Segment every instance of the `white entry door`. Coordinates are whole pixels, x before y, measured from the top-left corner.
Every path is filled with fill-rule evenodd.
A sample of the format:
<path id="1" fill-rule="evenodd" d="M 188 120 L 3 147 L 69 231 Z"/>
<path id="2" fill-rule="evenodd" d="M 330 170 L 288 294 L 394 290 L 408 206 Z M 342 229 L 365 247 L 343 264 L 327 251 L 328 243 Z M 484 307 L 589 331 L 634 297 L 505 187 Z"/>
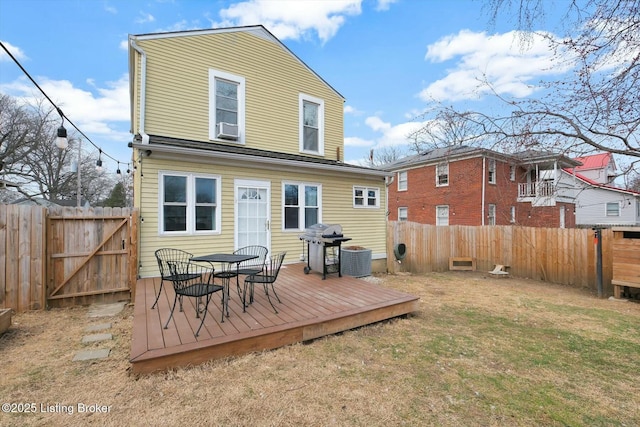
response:
<path id="1" fill-rule="evenodd" d="M 263 246 L 270 250 L 270 181 L 262 181 L 238 180 L 234 181 L 235 193 L 235 249 L 250 245 L 258 245 Z"/>

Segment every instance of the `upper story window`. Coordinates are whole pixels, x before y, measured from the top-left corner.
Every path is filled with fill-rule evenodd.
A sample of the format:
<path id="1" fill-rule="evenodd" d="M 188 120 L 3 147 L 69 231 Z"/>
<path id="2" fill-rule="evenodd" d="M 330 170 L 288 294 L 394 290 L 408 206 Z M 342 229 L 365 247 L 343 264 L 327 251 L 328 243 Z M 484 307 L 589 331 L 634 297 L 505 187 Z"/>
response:
<path id="1" fill-rule="evenodd" d="M 496 205 L 494 204 L 489 204 L 488 207 L 488 225 L 496 225 Z"/>
<path id="2" fill-rule="evenodd" d="M 515 165 L 511 165 L 510 168 L 510 179 L 511 181 L 515 181 L 516 177 L 516 169 Z"/>
<path id="3" fill-rule="evenodd" d="M 494 184 L 496 183 L 496 160 L 494 159 L 489 159 L 488 164 L 488 182 Z"/>
<path id="4" fill-rule="evenodd" d="M 398 172 L 398 191 L 406 191 L 408 187 L 407 175 L 407 171 L 400 171 L 402 172 Z"/>
<path id="5" fill-rule="evenodd" d="M 449 163 L 441 163 L 436 166 L 436 186 L 445 186 L 449 185 Z"/>
<path id="6" fill-rule="evenodd" d="M 169 172 L 160 172 L 159 177 L 159 234 L 192 234 L 220 232 L 220 176 L 201 175 Z"/>
<path id="7" fill-rule="evenodd" d="M 244 77 L 234 75 L 221 71 L 209 69 L 209 139 L 213 140 L 236 141 L 234 142 L 244 143 L 245 124 L 245 81 Z"/>
<path id="8" fill-rule="evenodd" d="M 299 151 L 311 154 L 324 155 L 324 100 L 303 94 L 299 94 Z"/>
<path id="9" fill-rule="evenodd" d="M 321 222 L 321 186 L 316 184 L 294 183 L 283 183 L 284 189 L 283 193 L 284 197 L 283 204 L 283 222 L 285 230 L 302 230 L 313 225 Z"/>
<path id="10" fill-rule="evenodd" d="M 399 207 L 398 210 L 398 221 L 407 221 L 408 217 L 408 208 L 406 207 Z"/>
<path id="11" fill-rule="evenodd" d="M 620 216 L 620 204 L 617 202 L 610 202 L 606 204 L 606 216 Z"/>
<path id="12" fill-rule="evenodd" d="M 354 207 L 359 208 L 379 208 L 379 188 L 354 187 L 353 193 L 354 197 Z"/>
<path id="13" fill-rule="evenodd" d="M 448 226 L 449 224 L 449 206 L 447 205 L 438 205 L 440 206 L 436 206 L 436 226 Z"/>

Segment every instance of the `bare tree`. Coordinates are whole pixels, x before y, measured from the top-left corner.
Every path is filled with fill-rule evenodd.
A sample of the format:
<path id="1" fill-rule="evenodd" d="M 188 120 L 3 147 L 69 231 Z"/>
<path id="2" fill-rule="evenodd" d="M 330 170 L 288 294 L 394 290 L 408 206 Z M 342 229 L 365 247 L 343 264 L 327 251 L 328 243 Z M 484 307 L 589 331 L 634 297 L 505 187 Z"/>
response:
<path id="1" fill-rule="evenodd" d="M 370 167 L 374 167 L 389 163 L 399 159 L 405 155 L 404 151 L 400 147 L 396 146 L 388 146 L 377 149 L 371 149 L 369 156 L 364 162 Z"/>
<path id="2" fill-rule="evenodd" d="M 563 2 L 554 3 L 542 0 L 493 0 L 487 4 L 492 22 L 500 16 L 510 16 L 516 20 L 519 29 L 530 30 L 545 17 L 546 8 L 561 5 L 567 8 L 564 22 L 568 33 L 563 39 L 557 39 L 547 36 L 555 49 L 556 60 L 566 63 L 570 62 L 573 72 L 562 80 L 539 83 L 547 89 L 539 98 L 520 99 L 503 97 L 493 90 L 494 97 L 502 103 L 502 115 L 480 111 L 460 110 L 451 106 L 438 104 L 435 121 L 442 120 L 471 131 L 463 141 L 481 143 L 490 140 L 506 149 L 547 149 L 579 155 L 595 151 L 603 151 L 631 157 L 631 170 L 640 159 L 640 49 L 640 0 L 598 0 Z M 524 49 L 528 41 L 525 36 L 521 41 Z M 490 88 L 492 83 L 484 81 Z M 424 134 L 432 135 L 427 129 Z"/>
<path id="3" fill-rule="evenodd" d="M 77 196 L 77 170 L 80 168 L 82 178 L 81 187 L 83 198 L 93 204 L 107 197 L 109 190 L 115 184 L 107 174 L 102 174 L 95 169 L 96 155 L 84 152 L 80 155 L 81 161 L 74 172 L 71 165 L 78 160 L 78 145 L 79 141 L 73 132 L 69 132 L 69 147 L 65 150 L 60 150 L 54 143 L 57 129 L 60 125 L 60 119 L 55 109 L 46 106 L 43 100 L 34 105 L 19 105 L 17 101 L 9 96 L 3 94 L 0 98 L 0 139 L 0 160 L 3 165 L 2 173 L 5 178 L 19 185 L 18 191 L 28 198 L 42 197 L 48 200 L 75 200 Z"/>

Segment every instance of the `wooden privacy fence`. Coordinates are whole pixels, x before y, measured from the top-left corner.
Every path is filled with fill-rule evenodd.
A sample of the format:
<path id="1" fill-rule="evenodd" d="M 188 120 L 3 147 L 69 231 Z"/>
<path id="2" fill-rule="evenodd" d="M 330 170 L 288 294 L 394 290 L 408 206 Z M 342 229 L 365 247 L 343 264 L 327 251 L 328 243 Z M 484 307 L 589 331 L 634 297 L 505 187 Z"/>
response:
<path id="1" fill-rule="evenodd" d="M 477 270 L 488 271 L 496 264 L 508 265 L 513 276 L 533 279 L 597 290 L 594 232 L 590 229 L 569 229 L 522 227 L 518 226 L 435 226 L 402 221 L 398 222 L 392 221 L 387 224 L 387 262 L 388 270 L 394 272 L 405 271 L 415 273 L 440 272 L 449 270 L 449 257 L 471 257 L 476 259 Z M 603 279 L 604 295 L 613 295 L 612 278 L 612 246 L 613 234 L 610 229 L 602 229 Z M 394 257 L 394 246 L 403 242 L 407 249 L 405 259 L 399 264 Z"/>
<path id="2" fill-rule="evenodd" d="M 0 205 L 0 308 L 11 308 L 17 311 L 88 304 L 95 302 L 110 302 L 132 298 L 137 278 L 137 211 L 126 208 L 76 208 Z"/>

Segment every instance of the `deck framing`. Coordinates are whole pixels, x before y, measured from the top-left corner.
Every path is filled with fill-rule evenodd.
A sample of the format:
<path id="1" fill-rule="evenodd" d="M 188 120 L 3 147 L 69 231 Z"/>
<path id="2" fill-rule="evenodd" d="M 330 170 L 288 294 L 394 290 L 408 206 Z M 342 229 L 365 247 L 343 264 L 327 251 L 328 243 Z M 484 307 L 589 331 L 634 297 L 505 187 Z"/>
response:
<path id="1" fill-rule="evenodd" d="M 306 341 L 414 312 L 418 310 L 419 301 L 417 297 L 381 286 L 364 280 L 346 276 L 328 275 L 325 281 L 320 274 L 312 272 L 306 276 L 303 272 L 303 264 L 284 265 L 276 284 L 276 290 L 281 300 L 281 305 L 272 297 L 279 313 L 275 314 L 269 304 L 262 288 L 255 286 L 255 302 L 244 312 L 233 281 L 231 288 L 230 316 L 221 323 L 220 298 L 214 296 L 199 337 L 193 335 L 201 320 L 196 318 L 193 299 L 184 299 L 184 313 L 176 310 L 167 330 L 162 327 L 168 318 L 174 295 L 171 285 L 166 283 L 156 309 L 150 310 L 160 283 L 160 278 L 140 279 L 137 284 L 131 352 L 132 369 L 134 373 L 147 373 L 203 363 L 210 360 L 243 355 L 248 353 L 274 349 L 295 343 Z"/>

